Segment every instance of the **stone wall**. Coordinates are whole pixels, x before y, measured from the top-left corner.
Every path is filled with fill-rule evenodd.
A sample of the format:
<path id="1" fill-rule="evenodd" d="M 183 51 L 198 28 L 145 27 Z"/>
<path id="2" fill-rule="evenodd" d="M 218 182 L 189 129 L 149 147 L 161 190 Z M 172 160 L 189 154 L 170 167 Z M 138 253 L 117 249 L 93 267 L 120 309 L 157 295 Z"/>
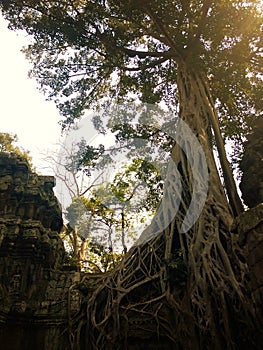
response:
<path id="1" fill-rule="evenodd" d="M 62 225 L 62 218 L 60 206 L 53 192 L 53 188 L 55 184 L 54 178 L 50 176 L 39 176 L 31 171 L 26 161 L 13 154 L 0 153 L 0 160 L 0 340 L 1 348 L 8 350 L 28 350 L 32 349 L 45 350 L 70 349 L 68 335 L 66 331 L 69 316 L 78 312 L 80 305 L 80 296 L 74 287 L 80 280 L 80 273 L 75 271 L 66 271 L 63 265 L 64 247 L 59 235 Z"/>
<path id="2" fill-rule="evenodd" d="M 244 145 L 244 151 L 239 165 L 242 172 L 240 187 L 242 193 L 242 197 L 246 205 L 251 208 L 254 207 L 263 202 L 263 140 L 262 136 L 263 130 L 263 118 L 259 117 L 258 119 L 254 121 L 254 125 L 252 127 L 251 133 L 247 136 L 247 140 Z"/>
<path id="3" fill-rule="evenodd" d="M 248 265 L 249 274 L 250 280 L 250 284 L 249 288 L 251 289 L 252 297 L 254 299 L 259 319 L 263 322 L 263 202 L 257 206 L 246 211 L 243 214 L 239 216 L 236 222 L 236 231 L 239 236 L 240 247 L 241 246 Z"/>

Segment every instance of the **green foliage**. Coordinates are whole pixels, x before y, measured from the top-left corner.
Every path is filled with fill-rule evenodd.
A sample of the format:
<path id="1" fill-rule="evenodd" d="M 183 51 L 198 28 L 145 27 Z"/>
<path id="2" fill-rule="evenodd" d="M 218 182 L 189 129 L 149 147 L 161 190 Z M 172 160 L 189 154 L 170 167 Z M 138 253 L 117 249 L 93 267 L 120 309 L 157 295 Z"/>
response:
<path id="1" fill-rule="evenodd" d="M 155 211 L 161 199 L 163 186 L 163 182 L 159 170 L 150 162 L 144 159 L 134 158 L 130 165 L 122 167 L 119 173 L 116 174 L 111 185 L 111 189 L 115 197 L 122 203 L 130 207 L 133 205 L 138 210 L 144 209 L 148 211 Z M 143 196 L 140 198 L 139 194 L 142 190 Z M 137 194 L 137 198 L 135 198 Z"/>
<path id="2" fill-rule="evenodd" d="M 87 195 L 74 198 L 72 202 L 65 212 L 65 218 L 69 222 L 66 236 L 71 237 L 71 245 L 81 245 L 81 241 L 87 241 L 85 255 L 89 262 L 82 261 L 83 268 L 95 272 L 99 268 L 105 271 L 113 268 L 126 251 L 128 245 L 132 245 L 138 237 L 138 229 L 145 226 L 149 217 L 154 213 L 158 203 L 161 199 L 163 183 L 158 170 L 151 164 L 142 159 L 133 159 L 130 163 L 122 166 L 116 174 L 112 181 L 92 188 Z M 77 250 L 81 248 L 71 248 L 71 260 L 74 263 L 78 256 Z"/>
<path id="3" fill-rule="evenodd" d="M 101 163 L 103 157 L 105 152 L 105 148 L 106 147 L 101 144 L 97 147 L 91 146 L 92 145 L 87 145 L 85 140 L 83 139 L 75 146 L 77 146 L 77 150 L 74 154 L 70 159 L 68 164 L 67 165 L 67 170 L 70 171 L 83 171 L 86 175 L 90 176 L 92 171 L 92 170 L 96 169 L 99 163 Z"/>
<path id="4" fill-rule="evenodd" d="M 78 197 L 74 198 L 70 205 L 67 209 L 65 215 L 66 220 L 70 223 L 70 227 L 75 230 L 77 230 L 77 234 L 81 237 L 88 237 L 90 233 L 90 225 L 88 225 L 89 221 L 90 221 L 88 216 L 87 218 L 87 212 L 85 207 L 83 203 L 84 198 L 82 197 Z"/>
<path id="5" fill-rule="evenodd" d="M 31 162 L 31 158 L 29 155 L 29 151 L 25 151 L 24 149 L 15 145 L 15 144 L 18 140 L 17 135 L 15 135 L 7 133 L 1 133 L 0 131 L 0 152 L 13 153 L 23 158 L 28 162 L 30 166 L 32 166 Z"/>
<path id="6" fill-rule="evenodd" d="M 63 261 L 63 263 L 66 267 L 67 266 L 74 268 L 72 269 L 77 268 L 77 267 L 79 263 L 78 258 L 74 255 L 73 251 L 69 250 L 66 250 L 65 253 Z"/>
<path id="7" fill-rule="evenodd" d="M 123 254 L 114 252 L 110 250 L 106 247 L 103 245 L 98 244 L 97 242 L 91 241 L 89 244 L 89 259 L 97 265 L 94 265 L 90 264 L 85 270 L 89 272 L 98 272 L 98 266 L 100 269 L 100 271 L 104 272 L 109 271 L 115 268 L 117 263 L 123 258 Z"/>
<path id="8" fill-rule="evenodd" d="M 262 22 L 260 15 L 261 1 L 255 1 L 183 1 L 173 0 L 138 2 L 124 1 L 52 1 L 38 2 L 30 0 L 22 1 L 0 1 L 3 14 L 9 20 L 11 29 L 25 29 L 34 39 L 26 51 L 33 64 L 31 75 L 37 78 L 41 87 L 50 98 L 54 98 L 64 118 L 62 123 L 64 127 L 72 123 L 82 115 L 86 109 L 98 102 L 101 97 L 119 101 L 130 100 L 132 93 L 143 102 L 156 103 L 163 100 L 172 108 L 177 108 L 176 76 L 178 59 L 182 59 L 195 70 L 202 71 L 209 79 L 213 96 L 220 114 L 220 122 L 225 136 L 240 140 L 254 116 L 258 115 L 261 107 L 262 76 L 260 72 L 262 64 L 260 27 Z"/>

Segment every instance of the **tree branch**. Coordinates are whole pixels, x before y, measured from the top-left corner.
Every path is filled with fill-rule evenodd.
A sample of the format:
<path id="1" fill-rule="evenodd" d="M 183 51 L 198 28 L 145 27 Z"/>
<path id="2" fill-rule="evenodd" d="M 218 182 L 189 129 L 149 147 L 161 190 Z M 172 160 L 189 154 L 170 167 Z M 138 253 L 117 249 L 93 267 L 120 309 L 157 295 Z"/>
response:
<path id="1" fill-rule="evenodd" d="M 145 66 L 141 67 L 118 67 L 119 69 L 127 71 L 134 72 L 139 71 L 143 69 L 146 70 L 144 69 L 152 68 L 158 65 L 163 63 L 169 59 L 167 58 L 163 58 L 158 60 L 157 60 Z"/>
<path id="2" fill-rule="evenodd" d="M 132 50 L 132 49 L 125 48 L 121 50 L 124 51 L 129 57 L 133 57 L 138 56 L 139 58 L 154 57 L 162 57 L 167 59 L 172 57 L 175 56 L 175 53 L 174 53 L 170 50 L 162 52 L 157 52 L 159 51 L 154 52 L 148 51 Z"/>
<path id="3" fill-rule="evenodd" d="M 143 6 L 143 9 L 148 16 L 150 17 L 153 22 L 157 27 L 161 34 L 162 33 L 166 39 L 167 43 L 173 51 L 174 53 L 174 57 L 176 58 L 181 57 L 180 53 L 176 44 L 169 34 L 168 33 L 164 25 L 158 17 L 157 19 L 155 15 L 153 12 L 149 7 L 145 6 Z"/>

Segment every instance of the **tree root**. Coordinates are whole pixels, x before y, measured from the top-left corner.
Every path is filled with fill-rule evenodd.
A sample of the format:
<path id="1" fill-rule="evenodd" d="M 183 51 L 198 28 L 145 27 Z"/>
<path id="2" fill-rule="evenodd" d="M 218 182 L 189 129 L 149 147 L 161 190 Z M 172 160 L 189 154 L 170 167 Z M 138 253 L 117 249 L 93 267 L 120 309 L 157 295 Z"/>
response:
<path id="1" fill-rule="evenodd" d="M 87 296 L 80 315 L 72 323 L 75 327 L 77 345 L 81 342 L 80 336 L 84 334 L 80 329 L 86 328 L 86 341 L 88 349 L 129 349 L 129 339 L 137 337 L 138 341 L 145 338 L 150 342 L 153 339 L 166 339 L 173 349 L 230 349 L 245 348 L 248 343 L 251 349 L 259 349 L 261 344 L 257 343 L 259 336 L 253 302 L 248 288 L 244 288 L 247 284 L 248 273 L 246 264 L 240 261 L 235 253 L 238 249 L 238 244 L 234 236 L 220 225 L 219 219 L 212 217 L 210 210 L 205 216 L 203 212 L 202 218 L 209 217 L 210 221 L 200 220 L 186 235 L 187 245 L 182 247 L 178 238 L 178 224 L 173 224 L 159 236 L 141 246 L 132 248 L 113 272 L 99 277 L 96 283 L 97 287 Z M 181 266 L 177 257 L 176 261 L 167 260 L 168 251 L 173 252 L 183 248 L 184 254 L 180 254 Z M 82 282 L 89 286 L 89 275 Z M 180 270 L 183 266 L 185 270 L 183 275 Z M 175 230 L 171 232 L 173 225 Z"/>

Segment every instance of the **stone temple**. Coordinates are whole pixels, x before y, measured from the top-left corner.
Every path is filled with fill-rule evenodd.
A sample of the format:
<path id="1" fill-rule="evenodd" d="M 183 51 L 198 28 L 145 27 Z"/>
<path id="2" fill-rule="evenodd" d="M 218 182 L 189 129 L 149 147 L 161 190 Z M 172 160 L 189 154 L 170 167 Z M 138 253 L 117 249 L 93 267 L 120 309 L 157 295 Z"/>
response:
<path id="1" fill-rule="evenodd" d="M 63 224 L 60 206 L 53 192 L 54 183 L 54 176 L 39 176 L 31 171 L 26 161 L 13 154 L 0 153 L 0 160 L 0 344 L 1 348 L 7 350 L 49 349 L 52 343 L 52 349 L 57 349 L 56 339 L 61 349 L 69 349 L 67 332 L 63 337 L 63 331 L 67 326 L 68 314 L 77 312 L 80 302 L 78 292 L 71 287 L 80 281 L 80 273 L 73 271 L 67 271 L 63 264 L 63 260 L 65 252 L 63 244 L 59 234 Z"/>

